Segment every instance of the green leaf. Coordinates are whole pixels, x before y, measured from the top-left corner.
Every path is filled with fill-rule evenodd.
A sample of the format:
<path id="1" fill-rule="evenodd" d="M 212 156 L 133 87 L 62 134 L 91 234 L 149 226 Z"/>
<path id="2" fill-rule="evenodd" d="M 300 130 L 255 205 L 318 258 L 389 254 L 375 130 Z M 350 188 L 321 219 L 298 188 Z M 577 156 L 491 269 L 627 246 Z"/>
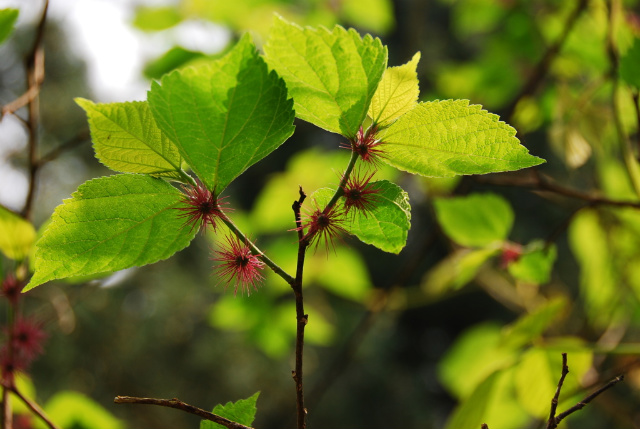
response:
<path id="1" fill-rule="evenodd" d="M 179 218 L 180 212 L 175 209 L 181 206 L 182 194 L 165 181 L 141 175 L 114 175 L 84 182 L 72 196 L 55 209 L 50 225 L 36 244 L 35 272 L 25 291 L 50 280 L 97 273 L 109 272 L 152 263 L 165 259 L 187 246 L 197 231 L 184 228 L 184 219 Z"/>
<path id="2" fill-rule="evenodd" d="M 633 44 L 629 49 L 620 59 L 619 75 L 628 84 L 640 90 L 640 38 L 635 38 Z"/>
<path id="3" fill-rule="evenodd" d="M 253 423 L 257 409 L 256 408 L 256 403 L 260 392 L 257 392 L 249 398 L 239 400 L 234 403 L 230 402 L 224 405 L 219 404 L 215 406 L 212 412 L 215 414 L 246 426 L 249 426 Z M 200 424 L 200 429 L 225 429 L 225 427 L 211 421 L 203 420 Z"/>
<path id="4" fill-rule="evenodd" d="M 505 348 L 500 345 L 501 327 L 493 323 L 484 323 L 472 327 L 459 336 L 454 344 L 440 361 L 438 370 L 440 379 L 445 387 L 459 399 L 465 399 L 469 397 L 480 383 L 497 370 L 508 367 L 514 361 L 516 354 L 513 349 Z"/>
<path id="5" fill-rule="evenodd" d="M 377 34 L 386 34 L 395 26 L 393 6 L 391 0 L 344 0 L 340 3 L 342 15 L 347 22 L 352 23 L 355 27 L 372 31 Z"/>
<path id="6" fill-rule="evenodd" d="M 0 250 L 7 257 L 14 260 L 23 260 L 29 253 L 36 237 L 35 229 L 32 224 L 13 212 L 0 205 Z"/>
<path id="7" fill-rule="evenodd" d="M 446 198 L 439 198 L 434 200 L 434 206 L 438 222 L 447 236 L 460 245 L 471 247 L 482 247 L 497 241 L 502 241 L 507 238 L 512 227 L 514 219 L 514 214 L 507 200 L 497 194 L 487 193 L 478 193 L 462 197 Z"/>
<path id="8" fill-rule="evenodd" d="M 188 50 L 179 46 L 175 46 L 159 57 L 146 63 L 143 69 L 144 76 L 149 79 L 160 79 L 165 74 L 192 61 L 205 56 L 204 53 Z"/>
<path id="9" fill-rule="evenodd" d="M 284 81 L 273 72 L 269 72 L 263 60 L 258 54 L 249 36 L 245 35 L 231 51 L 221 59 L 176 71 L 164 76 L 160 84 L 154 82 L 148 95 L 149 104 L 160 129 L 174 141 L 183 157 L 201 180 L 212 190 L 219 194 L 234 179 L 251 166 L 279 147 L 293 132 L 294 114 Z"/>
<path id="10" fill-rule="evenodd" d="M 106 166 L 115 171 L 127 173 L 140 173 L 177 179 L 181 177 L 181 167 L 182 159 L 176 146 L 160 130 L 157 126 L 146 102 L 135 102 L 100 104 L 95 104 L 90 100 L 76 98 L 76 103 L 82 107 L 87 113 L 93 143 L 97 158 Z"/>
<path id="11" fill-rule="evenodd" d="M 556 247 L 552 245 L 547 250 L 543 242 L 534 242 L 526 248 L 525 252 L 519 259 L 508 266 L 509 273 L 517 279 L 524 282 L 539 285 L 548 283 L 550 278 L 553 265 L 556 259 L 557 253 Z"/>
<path id="12" fill-rule="evenodd" d="M 347 220 L 345 226 L 349 232 L 365 243 L 370 244 L 384 251 L 397 254 L 403 249 L 406 243 L 411 218 L 408 194 L 395 184 L 386 180 L 370 182 L 371 186 L 376 188 L 380 191 L 375 194 L 376 199 L 372 202 L 374 207 L 365 214 L 357 212 Z M 315 192 L 311 198 L 317 201 L 321 208 L 328 203 L 335 191 L 328 188 L 322 188 Z"/>
<path id="13" fill-rule="evenodd" d="M 525 147 L 519 144 L 515 129 L 503 122 L 495 115 L 484 110 L 478 105 L 469 105 L 467 100 L 447 100 L 421 103 L 378 134 L 377 138 L 384 142 L 385 156 L 381 159 L 396 168 L 412 173 L 432 177 L 447 177 L 466 174 L 483 174 L 493 172 L 516 170 L 540 164 L 545 161 L 530 155 Z"/>
<path id="14" fill-rule="evenodd" d="M 416 70 L 420 57 L 419 51 L 414 56 L 410 62 L 401 66 L 391 67 L 386 70 L 369 106 L 368 115 L 372 118 L 373 123 L 384 127 L 412 109 L 417 103 L 419 92 L 419 83 Z"/>
<path id="15" fill-rule="evenodd" d="M 489 247 L 478 249 L 459 249 L 440 262 L 427 273 L 422 282 L 421 288 L 428 296 L 438 296 L 450 290 L 459 290 L 475 278 L 475 276 L 485 262 L 498 253 L 500 249 L 493 247 Z"/>
<path id="16" fill-rule="evenodd" d="M 531 419 L 516 400 L 513 383 L 513 369 L 496 371 L 489 376 L 472 392 L 474 393 L 455 409 L 444 429 L 463 429 L 480 427 L 481 423 L 485 423 L 491 428 L 515 429 L 524 427 Z"/>
<path id="17" fill-rule="evenodd" d="M 587 313 L 596 324 L 601 327 L 608 326 L 618 311 L 623 310 L 619 288 L 620 272 L 615 269 L 613 258 L 615 254 L 609 234 L 600 220 L 598 213 L 594 210 L 589 209 L 580 211 L 573 219 L 568 230 L 569 244 L 580 267 L 580 291 Z"/>
<path id="18" fill-rule="evenodd" d="M 52 396 L 44 407 L 46 413 L 59 427 L 79 429 L 120 429 L 124 427 L 121 421 L 116 418 L 100 405 L 91 399 L 80 393 L 72 391 L 61 391 Z M 38 428 L 46 428 L 49 427 L 39 420 L 34 420 L 38 422 Z"/>
<path id="19" fill-rule="evenodd" d="M 9 36 L 13 32 L 15 23 L 18 17 L 19 13 L 19 9 L 6 8 L 8 9 L 0 9 L 0 43 L 3 43 Z"/>
<path id="20" fill-rule="evenodd" d="M 344 135 L 349 138 L 353 138 L 365 119 L 369 105 L 386 67 L 387 59 L 387 50 L 380 40 L 367 35 L 363 38 L 353 29 L 347 30 L 340 26 L 335 26 L 332 32 L 325 28 L 303 28 L 287 21 L 277 16 L 264 49 L 267 62 L 286 81 L 289 92 L 295 103 L 296 116 L 326 130 Z"/>
<path id="21" fill-rule="evenodd" d="M 405 247 L 409 230 L 411 226 L 411 209 L 408 194 L 398 186 L 386 180 L 369 183 L 373 188 L 378 189 L 373 202 L 373 208 L 365 213 L 356 212 L 348 225 L 349 231 L 365 243 L 372 245 L 384 251 L 397 254 Z"/>
<path id="22" fill-rule="evenodd" d="M 176 7 L 166 6 L 168 7 L 148 7 L 143 6 L 136 8 L 135 15 L 133 22 L 133 26 L 141 30 L 149 32 L 160 31 L 171 27 L 179 23 L 182 19 L 182 18 Z"/>
<path id="23" fill-rule="evenodd" d="M 506 347 L 517 348 L 524 346 L 540 336 L 560 315 L 565 308 L 568 302 L 563 298 L 558 298 L 550 301 L 539 307 L 530 313 L 520 317 L 517 321 L 505 328 L 501 344 Z"/>

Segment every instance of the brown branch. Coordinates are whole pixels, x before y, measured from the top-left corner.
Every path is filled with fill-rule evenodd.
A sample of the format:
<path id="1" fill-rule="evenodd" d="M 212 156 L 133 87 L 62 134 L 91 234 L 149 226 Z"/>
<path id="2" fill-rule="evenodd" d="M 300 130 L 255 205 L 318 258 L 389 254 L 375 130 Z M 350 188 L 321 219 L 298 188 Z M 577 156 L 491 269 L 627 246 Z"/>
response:
<path id="1" fill-rule="evenodd" d="M 546 429 L 556 429 L 560 422 L 567 417 L 575 412 L 580 410 L 598 396 L 624 379 L 623 375 L 618 376 L 596 391 L 589 395 L 572 407 L 556 416 L 556 413 L 559 397 L 565 378 L 569 371 L 567 364 L 567 354 L 562 352 L 562 373 L 554 396 L 551 405 L 550 417 L 547 423 Z"/>
<path id="2" fill-rule="evenodd" d="M 87 129 L 81 131 L 75 136 L 69 140 L 61 144 L 40 158 L 38 162 L 38 167 L 40 168 L 46 164 L 56 159 L 64 152 L 72 149 L 76 147 L 89 140 L 90 137 Z"/>
<path id="3" fill-rule="evenodd" d="M 563 32 L 553 44 L 549 46 L 543 56 L 538 63 L 527 81 L 523 86 L 515 97 L 506 108 L 502 116 L 510 120 L 514 112 L 517 105 L 522 99 L 535 93 L 546 76 L 553 61 L 562 48 L 578 19 L 582 13 L 586 8 L 588 4 L 588 0 L 580 0 L 571 14 L 568 18 L 564 26 Z"/>
<path id="4" fill-rule="evenodd" d="M 226 418 L 188 404 L 181 401 L 176 398 L 170 399 L 145 398 L 124 396 L 116 396 L 113 403 L 120 404 L 139 404 L 156 405 L 165 407 L 178 409 L 198 416 L 206 420 L 212 421 L 230 429 L 252 429 L 252 428 L 230 420 Z"/>
<path id="5" fill-rule="evenodd" d="M 474 180 L 479 183 L 488 184 L 499 186 L 507 186 L 527 188 L 539 192 L 548 192 L 570 198 L 584 201 L 591 205 L 607 205 L 619 207 L 623 207 L 640 208 L 640 202 L 636 201 L 614 200 L 604 197 L 594 195 L 567 187 L 561 185 L 556 182 L 550 177 L 535 170 L 524 170 L 523 173 L 519 173 L 502 175 L 482 176 L 473 176 Z"/>
<path id="6" fill-rule="evenodd" d="M 297 229 L 299 242 L 296 275 L 292 288 L 295 296 L 297 328 L 296 332 L 295 369 L 291 372 L 296 385 L 297 429 L 304 429 L 306 426 L 306 419 L 307 411 L 304 405 L 303 370 L 304 329 L 308 321 L 308 316 L 304 311 L 304 306 L 302 288 L 303 272 L 306 250 L 309 243 L 304 237 L 300 212 L 301 207 L 306 197 L 306 195 L 301 186 L 299 189 L 299 199 L 293 203 L 292 208 L 294 212 L 295 221 Z"/>
<path id="7" fill-rule="evenodd" d="M 565 379 L 567 374 L 569 373 L 569 369 L 567 363 L 567 353 L 562 353 L 562 369 L 561 376 L 559 380 L 557 388 L 553 398 L 552 398 L 549 418 L 547 424 L 547 429 L 555 429 L 557 426 L 556 418 L 556 414 L 560 393 Z"/>
<path id="8" fill-rule="evenodd" d="M 28 103 L 28 117 L 27 121 L 28 135 L 29 186 L 25 203 L 22 213 L 26 219 L 30 219 L 34 200 L 37 182 L 37 176 L 39 169 L 37 158 L 38 128 L 39 124 L 39 104 L 38 99 L 39 89 L 43 81 L 45 76 L 43 39 L 49 1 L 45 0 L 44 6 L 40 20 L 37 27 L 36 35 L 30 55 L 28 56 L 27 69 L 27 80 L 29 89 L 36 87 L 38 91 Z"/>
<path id="9" fill-rule="evenodd" d="M 52 422 L 45 413 L 39 405 L 25 396 L 19 391 L 15 385 L 2 385 L 7 389 L 14 393 L 18 398 L 22 400 L 29 409 L 36 415 L 51 429 L 59 429 L 59 427 Z"/>

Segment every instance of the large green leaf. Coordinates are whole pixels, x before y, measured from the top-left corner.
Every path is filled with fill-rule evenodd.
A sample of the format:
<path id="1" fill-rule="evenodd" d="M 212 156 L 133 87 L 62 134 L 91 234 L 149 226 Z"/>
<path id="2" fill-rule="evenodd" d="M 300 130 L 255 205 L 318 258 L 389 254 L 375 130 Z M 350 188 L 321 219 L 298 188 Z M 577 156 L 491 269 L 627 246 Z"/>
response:
<path id="1" fill-rule="evenodd" d="M 257 409 L 256 404 L 260 392 L 257 392 L 249 398 L 239 400 L 234 403 L 230 402 L 224 405 L 219 404 L 214 407 L 213 412 L 215 414 L 246 426 L 249 426 L 253 423 Z M 224 426 L 218 424 L 204 419 L 200 424 L 200 429 L 224 429 Z"/>
<path id="2" fill-rule="evenodd" d="M 35 229 L 31 223 L 4 207 L 0 205 L 0 249 L 8 258 L 16 260 L 22 260 L 28 255 L 35 240 L 36 236 Z"/>
<path id="3" fill-rule="evenodd" d="M 14 26 L 19 14 L 19 9 L 6 8 L 8 9 L 0 9 L 0 43 L 4 42 L 9 36 L 13 32 Z"/>
<path id="4" fill-rule="evenodd" d="M 264 61 L 258 54 L 248 35 L 245 35 L 231 51 L 221 59 L 175 71 L 163 77 L 160 84 L 154 82 L 148 94 L 148 100 L 153 114 L 159 126 L 175 143 L 186 161 L 201 180 L 211 189 L 219 193 L 237 176 L 281 145 L 293 132 L 293 101 L 287 98 L 287 91 L 284 81 L 273 72 L 269 72 Z"/>
<path id="5" fill-rule="evenodd" d="M 182 159 L 176 146 L 159 129 L 146 102 L 135 102 L 100 104 L 95 104 L 89 100 L 76 97 L 76 103 L 82 107 L 87 113 L 93 143 L 97 158 L 106 166 L 115 171 L 129 173 L 140 173 L 167 177 L 176 179 L 180 177 Z"/>
<path id="6" fill-rule="evenodd" d="M 420 56 L 419 52 L 414 55 L 411 61 L 401 66 L 391 67 L 386 70 L 380 83 L 372 99 L 368 112 L 374 123 L 383 126 L 389 125 L 396 119 L 411 110 L 417 103 L 419 92 L 419 83 L 416 70 Z"/>
<path id="7" fill-rule="evenodd" d="M 386 68 L 387 58 L 387 50 L 380 40 L 367 35 L 363 38 L 353 29 L 347 30 L 338 25 L 331 31 L 325 28 L 302 28 L 277 16 L 264 48 L 267 62 L 286 81 L 289 92 L 295 103 L 296 116 L 329 131 L 341 134 L 347 137 L 354 137 L 366 116 L 370 102 Z"/>
<path id="8" fill-rule="evenodd" d="M 443 230 L 452 240 L 461 245 L 471 247 L 480 247 L 488 245 L 495 241 L 501 241 L 506 239 L 513 225 L 514 215 L 509 203 L 502 197 L 496 194 L 489 193 L 479 194 L 479 193 L 461 197 L 447 198 L 439 198 L 434 200 L 434 206 L 438 222 Z"/>
<path id="9" fill-rule="evenodd" d="M 545 160 L 530 155 L 525 147 L 519 144 L 515 129 L 503 122 L 495 115 L 484 110 L 478 105 L 469 105 L 467 100 L 447 100 L 421 103 L 378 134 L 377 138 L 384 142 L 384 161 L 397 168 L 412 173 L 432 177 L 450 177 L 455 175 L 474 174 L 516 170 L 540 164 Z"/>
<path id="10" fill-rule="evenodd" d="M 163 180 L 141 175 L 117 175 L 87 181 L 72 196 L 56 208 L 49 226 L 36 244 L 35 272 L 25 291 L 50 280 L 112 271 L 153 263 L 169 257 L 189 244 L 196 232 L 183 227 L 184 223 L 177 208 L 181 203 L 181 193 Z"/>

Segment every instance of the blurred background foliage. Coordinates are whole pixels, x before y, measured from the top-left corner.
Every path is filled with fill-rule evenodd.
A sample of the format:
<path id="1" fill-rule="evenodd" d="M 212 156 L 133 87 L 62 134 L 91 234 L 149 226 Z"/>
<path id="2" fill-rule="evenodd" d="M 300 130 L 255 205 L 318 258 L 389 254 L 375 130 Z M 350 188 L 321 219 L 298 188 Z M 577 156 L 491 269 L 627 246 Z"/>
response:
<path id="1" fill-rule="evenodd" d="M 426 179 L 384 170 L 383 174 L 409 191 L 413 219 L 407 247 L 398 255 L 386 254 L 347 237 L 337 243 L 336 253 L 310 252 L 305 283 L 309 320 L 306 347 L 306 388 L 310 427 L 355 428 L 479 428 L 485 422 L 493 429 L 537 428 L 545 420 L 561 367 L 561 352 L 568 352 L 570 370 L 561 399 L 560 411 L 622 371 L 628 378 L 563 424 L 574 428 L 640 428 L 640 217 L 637 192 L 628 172 L 637 166 L 640 114 L 640 12 L 637 0 L 178 0 L 164 2 L 122 1 L 131 25 L 146 42 L 189 22 L 209 22 L 227 31 L 229 48 L 241 33 L 249 30 L 260 45 L 276 12 L 302 25 L 345 25 L 379 36 L 389 47 L 389 65 L 402 65 L 420 51 L 421 100 L 464 98 L 498 114 L 515 127 L 525 147 L 548 162 L 534 170 L 480 177 Z M 201 236 L 188 248 L 167 261 L 102 278 L 50 284 L 30 292 L 24 308 L 44 322 L 49 335 L 45 354 L 21 382 L 63 428 L 196 427 L 197 419 L 172 410 L 111 404 L 115 395 L 174 397 L 204 408 L 261 392 L 255 428 L 292 427 L 295 404 L 291 374 L 295 329 L 293 295 L 285 284 L 270 272 L 262 289 L 248 297 L 235 297 L 211 276 L 211 236 Z M 335 136 L 298 121 L 296 133 L 282 148 L 235 180 L 228 191 L 235 222 L 284 268 L 292 272 L 296 251 L 292 207 L 300 184 L 307 193 L 336 182 L 348 156 Z M 69 44 L 74 35 L 50 18 L 45 30 L 46 78 L 40 94 L 40 154 L 55 154 L 40 172 L 33 223 L 40 230 L 56 206 L 84 181 L 108 172 L 94 159 L 83 111 L 73 103 L 74 96 L 96 99 L 87 80 L 85 61 Z M 23 61 L 33 41 L 35 22 L 25 22 L 0 47 L 0 102 L 6 104 L 26 90 Z M 177 43 L 147 60 L 141 74 L 154 80 L 172 69 L 224 54 L 200 51 Z M 10 240 L 32 234 L 11 211 L 0 211 L 2 273 L 12 272 L 23 257 Z M 0 152 L 4 166 L 24 175 L 29 165 L 24 146 Z M 3 118 L 4 141 L 25 139 L 19 119 L 9 114 Z M 19 8 L 23 14 L 42 5 L 32 0 Z M 15 176 L 3 174 L 4 190 Z M 625 208 L 610 200 L 632 202 Z M 31 237 L 21 250 L 28 254 Z"/>

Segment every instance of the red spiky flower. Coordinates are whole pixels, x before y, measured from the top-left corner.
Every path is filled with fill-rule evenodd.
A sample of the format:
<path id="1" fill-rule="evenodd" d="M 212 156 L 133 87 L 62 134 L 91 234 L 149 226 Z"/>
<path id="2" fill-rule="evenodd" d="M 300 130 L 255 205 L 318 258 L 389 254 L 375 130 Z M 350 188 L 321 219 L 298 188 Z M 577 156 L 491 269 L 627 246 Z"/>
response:
<path id="1" fill-rule="evenodd" d="M 370 182 L 377 171 L 374 171 L 367 176 L 361 176 L 359 173 L 353 172 L 345 184 L 342 188 L 345 199 L 344 208 L 345 206 L 345 214 L 349 214 L 352 209 L 356 212 L 362 213 L 365 216 L 367 216 L 367 212 L 373 209 L 377 200 L 380 189 Z"/>
<path id="2" fill-rule="evenodd" d="M 2 287 L 0 293 L 8 299 L 12 305 L 16 305 L 20 297 L 23 286 L 22 282 L 18 281 L 11 273 L 2 281 Z"/>
<path id="3" fill-rule="evenodd" d="M 380 158 L 385 156 L 381 146 L 383 142 L 376 139 L 377 128 L 373 127 L 364 132 L 362 125 L 358 131 L 355 140 L 350 141 L 350 144 L 342 144 L 341 147 L 349 149 L 358 154 L 362 160 L 375 166 L 379 163 Z"/>
<path id="4" fill-rule="evenodd" d="M 199 180 L 195 186 L 183 186 L 184 193 L 181 200 L 187 205 L 176 208 L 181 211 L 180 217 L 186 218 L 185 226 L 189 225 L 192 230 L 197 227 L 202 231 L 206 231 L 207 224 L 211 226 L 215 232 L 216 228 L 216 222 L 223 212 L 230 209 L 223 207 L 229 203 L 223 202 L 224 198 L 219 198 L 202 184 Z"/>
<path id="5" fill-rule="evenodd" d="M 216 257 L 211 259 L 221 263 L 215 267 L 226 284 L 225 290 L 230 284 L 234 283 L 234 294 L 237 294 L 238 289 L 250 296 L 251 288 L 257 291 L 257 286 L 264 278 L 261 272 L 264 268 L 265 264 L 257 255 L 253 254 L 250 247 L 235 236 L 227 236 L 225 245 L 224 243 L 220 250 L 215 251 Z"/>
<path id="6" fill-rule="evenodd" d="M 314 245 L 317 250 L 320 241 L 324 241 L 328 250 L 330 245 L 335 250 L 333 239 L 347 232 L 343 225 L 344 221 L 344 211 L 335 206 L 321 210 L 317 207 L 312 213 L 305 215 L 306 219 L 300 228 L 296 228 L 295 230 L 307 231 L 301 240 L 307 240 L 310 245 Z"/>
<path id="7" fill-rule="evenodd" d="M 42 345 L 47 336 L 43 330 L 41 324 L 33 320 L 20 318 L 16 320 L 13 328 L 13 332 L 7 332 L 11 338 L 14 356 L 26 366 L 44 350 Z"/>

